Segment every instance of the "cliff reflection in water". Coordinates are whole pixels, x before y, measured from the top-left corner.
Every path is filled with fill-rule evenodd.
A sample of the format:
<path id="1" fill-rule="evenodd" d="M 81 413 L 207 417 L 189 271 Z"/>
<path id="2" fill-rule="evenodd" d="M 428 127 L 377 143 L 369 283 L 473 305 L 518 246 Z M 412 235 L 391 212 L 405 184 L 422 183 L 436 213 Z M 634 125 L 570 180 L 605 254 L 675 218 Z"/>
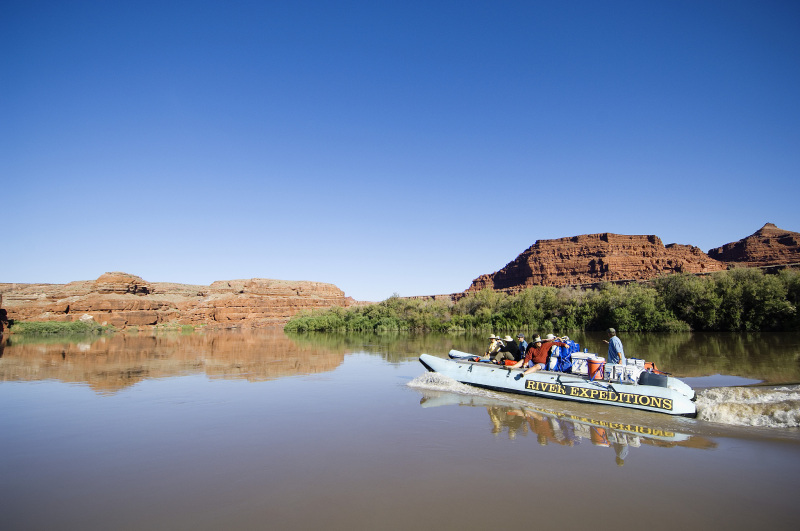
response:
<path id="1" fill-rule="evenodd" d="M 9 338 L 6 342 L 0 358 L 0 381 L 22 381 L 55 380 L 71 383 L 85 383 L 97 392 L 112 393 L 147 379 L 202 374 L 212 378 L 241 379 L 260 381 L 295 375 L 329 372 L 341 365 L 346 352 L 345 348 L 331 348 L 304 342 L 297 342 L 285 336 L 281 330 L 231 331 L 184 334 L 171 334 L 153 335 L 120 333 L 108 336 L 89 336 L 78 340 L 67 338 L 32 341 L 28 339 Z"/>
<path id="2" fill-rule="evenodd" d="M 512 407 L 487 397 L 458 395 L 453 393 L 422 390 L 423 396 L 421 403 L 422 407 L 434 407 L 446 405 L 459 405 L 485 408 L 490 420 L 492 433 L 498 435 L 505 433 L 511 440 L 521 436 L 535 435 L 540 445 L 554 444 L 571 447 L 588 440 L 592 445 L 614 449 L 616 463 L 622 466 L 631 448 L 637 448 L 644 444 L 663 448 L 680 447 L 700 449 L 714 449 L 718 444 L 703 437 L 680 433 L 664 427 L 596 419 L 587 416 L 559 412 L 531 405 Z"/>

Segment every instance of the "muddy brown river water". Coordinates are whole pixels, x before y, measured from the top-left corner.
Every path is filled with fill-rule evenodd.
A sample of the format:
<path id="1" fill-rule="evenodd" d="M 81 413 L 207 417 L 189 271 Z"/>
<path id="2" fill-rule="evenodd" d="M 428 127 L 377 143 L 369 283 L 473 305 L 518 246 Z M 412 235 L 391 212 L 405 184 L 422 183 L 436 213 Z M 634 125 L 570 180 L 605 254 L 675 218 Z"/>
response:
<path id="1" fill-rule="evenodd" d="M 280 330 L 162 335 L 118 334 L 110 337 L 33 340 L 11 336 L 0 353 L 0 529 L 476 529 L 552 526 L 598 529 L 796 529 L 800 518 L 800 334 L 686 334 L 622 336 L 627 354 L 652 360 L 699 390 L 697 420 L 622 409 L 515 396 L 472 389 L 426 372 L 416 357 L 423 352 L 444 357 L 450 349 L 479 353 L 486 345 L 482 336 L 395 335 L 391 336 L 284 335 Z M 572 337 L 592 351 L 602 351 L 602 335 L 584 334 Z"/>

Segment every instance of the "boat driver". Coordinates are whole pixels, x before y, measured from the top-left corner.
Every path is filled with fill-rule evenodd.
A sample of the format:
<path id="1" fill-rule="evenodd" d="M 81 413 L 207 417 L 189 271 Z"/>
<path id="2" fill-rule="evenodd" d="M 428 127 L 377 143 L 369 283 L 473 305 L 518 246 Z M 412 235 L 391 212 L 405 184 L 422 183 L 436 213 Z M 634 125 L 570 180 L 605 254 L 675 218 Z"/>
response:
<path id="1" fill-rule="evenodd" d="M 622 342 L 617 336 L 615 328 L 608 328 L 607 333 L 610 339 L 603 341 L 609 345 L 607 354 L 608 360 L 611 364 L 620 364 L 625 365 L 626 363 Z"/>

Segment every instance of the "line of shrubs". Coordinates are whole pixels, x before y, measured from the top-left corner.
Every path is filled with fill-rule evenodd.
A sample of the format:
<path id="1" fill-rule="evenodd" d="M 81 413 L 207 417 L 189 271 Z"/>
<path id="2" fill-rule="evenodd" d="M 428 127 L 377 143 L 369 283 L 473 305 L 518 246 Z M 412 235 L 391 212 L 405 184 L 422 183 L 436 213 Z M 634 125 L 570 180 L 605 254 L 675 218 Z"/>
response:
<path id="1" fill-rule="evenodd" d="M 632 283 L 625 285 L 606 283 L 594 289 L 567 287 L 560 288 L 535 286 L 513 295 L 486 290 L 466 296 L 456 302 L 407 299 L 395 295 L 377 304 L 297 314 L 284 329 L 291 332 L 318 331 L 474 331 L 601 330 L 611 326 L 629 332 L 726 331 L 775 331 L 800 329 L 800 317 L 797 306 L 800 295 L 800 271 L 785 270 L 775 274 L 766 274 L 759 269 L 739 268 L 707 275 L 677 274 L 661 277 L 647 283 Z"/>
<path id="2" fill-rule="evenodd" d="M 70 322 L 50 321 L 17 321 L 9 329 L 15 334 L 26 335 L 64 335 L 71 334 L 75 335 L 92 334 L 97 334 L 115 331 L 114 327 L 110 326 L 103 326 L 93 321 L 74 321 Z"/>

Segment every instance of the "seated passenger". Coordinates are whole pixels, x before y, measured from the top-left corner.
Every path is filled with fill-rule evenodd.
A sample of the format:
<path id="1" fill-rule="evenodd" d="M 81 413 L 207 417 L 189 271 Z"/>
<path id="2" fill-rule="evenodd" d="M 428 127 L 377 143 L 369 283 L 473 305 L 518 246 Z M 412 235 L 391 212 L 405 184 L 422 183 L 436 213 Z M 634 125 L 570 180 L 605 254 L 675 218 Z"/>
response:
<path id="1" fill-rule="evenodd" d="M 498 352 L 502 345 L 498 337 L 493 334 L 489 335 L 489 345 L 483 357 L 484 359 L 488 359 L 492 356 Z"/>
<path id="2" fill-rule="evenodd" d="M 510 336 L 507 335 L 503 338 L 501 347 L 498 351 L 494 358 L 493 363 L 504 364 L 505 360 L 517 361 L 519 356 L 519 347 Z"/>
<path id="3" fill-rule="evenodd" d="M 560 346 L 567 346 L 567 343 L 559 341 L 548 341 L 543 343 L 540 337 L 536 335 L 533 342 L 529 344 L 524 358 L 509 368 L 525 368 L 524 374 L 528 374 L 534 372 L 544 369 L 547 362 L 548 355 L 551 347 L 555 345 Z"/>
<path id="4" fill-rule="evenodd" d="M 516 357 L 516 361 L 521 359 L 524 358 L 527 348 L 527 344 L 524 334 L 520 333 L 517 336 L 517 341 L 519 349 L 519 353 Z"/>
<path id="5" fill-rule="evenodd" d="M 548 352 L 547 369 L 553 371 L 558 363 L 559 353 L 559 346 L 553 343 Z M 549 342 L 558 340 L 566 342 L 565 338 L 556 337 L 554 334 L 551 333 L 546 335 L 545 341 Z"/>

